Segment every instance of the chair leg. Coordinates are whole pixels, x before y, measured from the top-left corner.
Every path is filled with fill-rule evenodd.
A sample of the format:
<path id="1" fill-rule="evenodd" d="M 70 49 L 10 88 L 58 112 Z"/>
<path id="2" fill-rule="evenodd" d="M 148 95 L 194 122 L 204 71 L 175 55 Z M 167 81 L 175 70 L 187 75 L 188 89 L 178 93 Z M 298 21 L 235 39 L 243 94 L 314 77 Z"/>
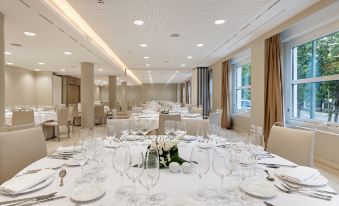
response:
<path id="1" fill-rule="evenodd" d="M 69 124 L 67 124 L 68 136 L 69 139 L 70 137 L 70 128 Z"/>
<path id="2" fill-rule="evenodd" d="M 58 126 L 56 127 L 57 129 L 57 136 L 59 143 L 61 139 L 60 136 L 60 130 Z"/>

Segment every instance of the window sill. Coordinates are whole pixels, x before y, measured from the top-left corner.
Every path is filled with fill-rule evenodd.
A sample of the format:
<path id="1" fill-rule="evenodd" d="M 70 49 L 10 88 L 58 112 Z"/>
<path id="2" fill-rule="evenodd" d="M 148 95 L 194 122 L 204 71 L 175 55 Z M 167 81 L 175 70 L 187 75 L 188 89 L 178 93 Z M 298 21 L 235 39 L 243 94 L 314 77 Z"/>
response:
<path id="1" fill-rule="evenodd" d="M 287 125 L 303 127 L 311 129 L 319 130 L 320 131 L 334 133 L 338 134 L 339 132 L 339 124 L 333 123 L 329 124 L 329 125 L 323 122 L 319 122 L 315 120 L 301 119 L 291 119 L 287 121 Z"/>
<path id="2" fill-rule="evenodd" d="M 250 114 L 252 113 L 249 111 L 238 111 L 234 113 L 232 113 L 232 116 L 238 116 L 250 118 L 252 116 Z"/>

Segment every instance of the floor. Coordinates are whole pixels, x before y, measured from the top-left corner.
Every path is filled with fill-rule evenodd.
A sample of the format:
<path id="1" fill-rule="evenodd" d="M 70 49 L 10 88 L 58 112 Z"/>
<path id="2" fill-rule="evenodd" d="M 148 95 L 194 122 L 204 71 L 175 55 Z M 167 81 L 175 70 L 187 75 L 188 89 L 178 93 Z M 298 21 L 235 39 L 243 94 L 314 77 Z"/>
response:
<path id="1" fill-rule="evenodd" d="M 54 138 L 47 140 L 47 150 L 48 154 L 53 154 L 59 146 L 72 146 L 76 142 L 79 140 L 79 135 L 80 127 L 75 127 L 71 130 L 70 137 L 70 138 L 67 137 L 67 133 L 66 131 L 61 134 L 61 139 L 60 143 L 56 138 Z M 319 162 L 315 162 L 315 166 L 321 173 L 323 175 L 329 180 L 329 184 L 337 191 L 339 192 L 339 170 L 328 166 Z"/>

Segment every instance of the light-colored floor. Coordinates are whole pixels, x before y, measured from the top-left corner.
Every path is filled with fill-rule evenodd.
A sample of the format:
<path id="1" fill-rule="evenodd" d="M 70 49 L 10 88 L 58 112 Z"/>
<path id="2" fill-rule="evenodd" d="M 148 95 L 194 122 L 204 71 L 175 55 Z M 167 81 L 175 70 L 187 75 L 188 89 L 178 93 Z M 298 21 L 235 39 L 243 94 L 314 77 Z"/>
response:
<path id="1" fill-rule="evenodd" d="M 79 135 L 80 127 L 74 127 L 70 134 L 70 138 L 67 137 L 67 133 L 65 132 L 61 135 L 61 139 L 60 143 L 56 138 L 54 138 L 47 140 L 47 150 L 48 154 L 53 154 L 59 146 L 70 146 L 74 145 L 74 143 L 79 141 Z M 319 162 L 315 162 L 315 166 L 321 173 L 323 175 L 329 180 L 329 183 L 335 190 L 339 192 L 339 170 L 336 169 L 328 166 Z"/>

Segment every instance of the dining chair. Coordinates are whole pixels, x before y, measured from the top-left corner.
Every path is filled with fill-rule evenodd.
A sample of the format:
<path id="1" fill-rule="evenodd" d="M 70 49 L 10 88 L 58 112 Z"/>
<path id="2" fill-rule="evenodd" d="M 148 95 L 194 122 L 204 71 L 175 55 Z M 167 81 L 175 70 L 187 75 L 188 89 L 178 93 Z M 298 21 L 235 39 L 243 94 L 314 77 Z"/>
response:
<path id="1" fill-rule="evenodd" d="M 47 127 L 54 127 L 56 130 L 56 132 L 57 136 L 59 142 L 60 140 L 60 128 L 63 127 L 67 127 L 68 138 L 70 138 L 70 126 L 68 122 L 69 109 L 67 108 L 61 108 L 57 113 L 57 120 L 52 121 L 48 121 L 42 124 Z"/>
<path id="2" fill-rule="evenodd" d="M 209 123 L 210 125 L 214 125 L 218 127 L 222 126 L 221 125 L 221 119 L 222 113 L 220 112 L 213 112 L 209 114 L 209 119 L 208 117 Z"/>
<path id="3" fill-rule="evenodd" d="M 78 104 L 73 104 L 72 107 L 73 124 L 73 125 L 78 126 L 82 125 L 81 124 L 81 114 L 79 112 L 79 108 Z"/>
<path id="4" fill-rule="evenodd" d="M 96 125 L 106 124 L 104 123 L 108 122 L 106 120 L 106 115 L 104 111 L 104 106 L 102 105 L 95 105 L 94 110 L 94 120 Z"/>
<path id="5" fill-rule="evenodd" d="M 41 127 L 37 127 L 33 128 L 14 131 L 0 133 L 0 184 L 9 179 L 30 164 L 46 156 L 47 152 L 46 144 L 43 132 Z"/>
<path id="6" fill-rule="evenodd" d="M 140 113 L 143 113 L 143 107 L 141 107 L 133 106 L 132 109 L 132 113 L 138 113 L 136 114 Z"/>
<path id="7" fill-rule="evenodd" d="M 203 112 L 203 108 L 201 107 L 192 107 L 191 112 L 193 114 L 200 114 L 202 117 Z"/>
<path id="8" fill-rule="evenodd" d="M 18 126 L 23 125 L 34 124 L 34 112 L 33 110 L 19 111 L 15 110 L 13 111 L 12 120 L 12 126 Z"/>
<path id="9" fill-rule="evenodd" d="M 177 121 L 181 121 L 181 114 L 159 114 L 159 122 L 158 131 L 158 135 L 162 135 L 165 134 L 164 131 L 164 127 L 165 121 L 170 120 Z"/>
<path id="10" fill-rule="evenodd" d="M 276 124 L 272 126 L 270 132 L 267 147 L 267 151 L 278 155 L 294 162 L 297 164 L 312 167 L 313 165 L 314 143 L 315 131 L 310 131 L 299 129 L 288 128 L 280 126 Z"/>

